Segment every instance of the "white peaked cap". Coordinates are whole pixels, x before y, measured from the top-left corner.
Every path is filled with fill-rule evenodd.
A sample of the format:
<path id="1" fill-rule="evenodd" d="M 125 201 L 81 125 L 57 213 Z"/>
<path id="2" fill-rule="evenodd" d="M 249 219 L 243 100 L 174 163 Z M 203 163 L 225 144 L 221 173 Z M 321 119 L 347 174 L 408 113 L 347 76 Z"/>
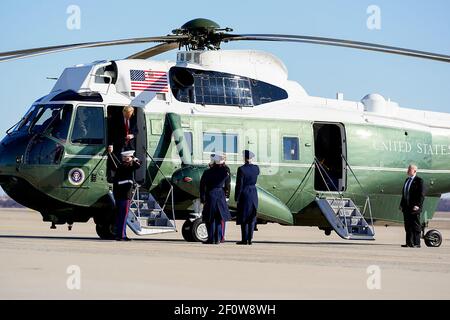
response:
<path id="1" fill-rule="evenodd" d="M 212 163 L 219 164 L 223 164 L 224 162 L 224 158 L 222 154 L 216 153 L 217 154 L 212 154 L 211 157 L 211 165 Z"/>
<path id="2" fill-rule="evenodd" d="M 129 157 L 134 155 L 135 151 L 133 150 L 128 150 L 130 151 L 125 151 L 121 152 L 121 156 L 124 157 Z"/>

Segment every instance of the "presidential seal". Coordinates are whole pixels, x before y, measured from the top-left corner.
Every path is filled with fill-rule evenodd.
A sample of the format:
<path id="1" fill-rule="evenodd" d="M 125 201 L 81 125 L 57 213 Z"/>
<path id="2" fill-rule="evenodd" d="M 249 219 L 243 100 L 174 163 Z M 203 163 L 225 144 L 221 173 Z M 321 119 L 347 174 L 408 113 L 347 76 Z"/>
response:
<path id="1" fill-rule="evenodd" d="M 79 168 L 74 168 L 70 170 L 68 174 L 68 178 L 69 182 L 73 185 L 78 186 L 82 184 L 85 178 L 85 174 L 83 170 Z"/>

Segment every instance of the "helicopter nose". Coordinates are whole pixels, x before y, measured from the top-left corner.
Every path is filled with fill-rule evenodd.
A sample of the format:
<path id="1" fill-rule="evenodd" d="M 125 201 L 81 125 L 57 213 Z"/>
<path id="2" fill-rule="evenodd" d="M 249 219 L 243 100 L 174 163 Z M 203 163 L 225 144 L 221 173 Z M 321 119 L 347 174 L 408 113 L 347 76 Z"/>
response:
<path id="1" fill-rule="evenodd" d="M 6 136 L 0 143 L 0 175 L 17 175 L 16 167 L 23 159 L 28 142 L 29 138 L 25 136 L 20 136 L 16 137 Z"/>
<path id="2" fill-rule="evenodd" d="M 6 147 L 3 141 L 1 142 L 0 143 L 0 174 L 1 176 L 3 169 L 4 171 L 4 167 L 8 165 L 7 161 L 8 159 L 8 152 Z"/>

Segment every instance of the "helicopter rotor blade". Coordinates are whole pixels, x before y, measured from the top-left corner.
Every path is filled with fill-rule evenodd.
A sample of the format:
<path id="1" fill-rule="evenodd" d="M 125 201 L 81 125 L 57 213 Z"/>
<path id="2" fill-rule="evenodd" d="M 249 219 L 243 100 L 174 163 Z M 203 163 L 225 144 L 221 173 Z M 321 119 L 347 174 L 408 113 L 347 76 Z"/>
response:
<path id="1" fill-rule="evenodd" d="M 179 43 L 175 42 L 170 42 L 172 43 L 163 43 L 155 46 L 136 53 L 127 57 L 126 59 L 146 59 L 163 53 L 172 50 L 179 48 Z"/>
<path id="2" fill-rule="evenodd" d="M 272 41 L 291 42 L 295 42 L 324 45 L 344 47 L 363 50 L 374 51 L 385 53 L 394 54 L 413 57 L 433 60 L 450 63 L 450 56 L 446 55 L 397 47 L 376 44 L 363 42 L 345 40 L 341 39 L 328 38 L 307 36 L 295 35 L 269 34 L 248 34 L 238 35 L 228 34 L 221 37 L 224 42 L 231 41 Z"/>
<path id="3" fill-rule="evenodd" d="M 123 39 L 108 41 L 103 41 L 82 43 L 45 47 L 28 49 L 5 52 L 0 52 L 0 62 L 10 61 L 20 59 L 41 55 L 73 50 L 87 48 L 101 47 L 121 45 L 125 45 L 145 43 L 155 42 L 172 43 L 176 43 L 178 46 L 178 42 L 185 39 L 187 36 L 179 35 L 174 35 L 172 36 L 149 37 L 139 38 Z"/>

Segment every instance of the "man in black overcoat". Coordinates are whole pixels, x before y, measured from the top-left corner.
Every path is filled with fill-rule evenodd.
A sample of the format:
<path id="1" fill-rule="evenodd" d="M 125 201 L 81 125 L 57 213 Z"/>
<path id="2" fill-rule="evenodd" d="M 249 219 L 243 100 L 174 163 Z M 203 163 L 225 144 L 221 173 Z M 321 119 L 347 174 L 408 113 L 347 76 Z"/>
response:
<path id="1" fill-rule="evenodd" d="M 420 216 L 423 208 L 423 204 L 425 197 L 425 192 L 423 180 L 417 175 L 417 166 L 413 164 L 409 165 L 407 173 L 408 177 L 403 185 L 402 192 L 402 197 L 400 205 L 400 209 L 402 210 L 404 219 L 404 225 L 406 233 L 406 243 L 401 247 L 407 247 L 420 248 L 421 229 Z"/>

